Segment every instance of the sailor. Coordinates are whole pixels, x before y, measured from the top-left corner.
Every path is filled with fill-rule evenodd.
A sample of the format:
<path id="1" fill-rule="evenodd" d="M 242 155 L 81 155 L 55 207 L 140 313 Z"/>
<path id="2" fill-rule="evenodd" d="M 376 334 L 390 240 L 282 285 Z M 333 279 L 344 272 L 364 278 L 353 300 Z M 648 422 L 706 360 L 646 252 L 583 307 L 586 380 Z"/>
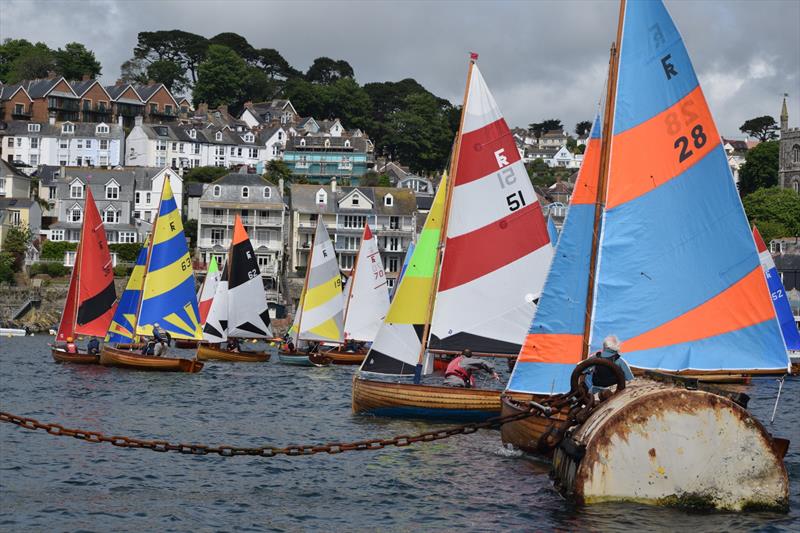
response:
<path id="1" fill-rule="evenodd" d="M 445 379 L 444 384 L 448 386 L 470 388 L 475 386 L 475 374 L 479 372 L 485 372 L 491 375 L 492 378 L 499 381 L 499 376 L 491 365 L 483 360 L 472 357 L 472 351 L 469 349 L 464 349 L 461 354 L 451 361 L 447 367 L 445 374 Z"/>
<path id="2" fill-rule="evenodd" d="M 100 346 L 99 341 L 96 336 L 92 336 L 90 340 L 87 345 L 87 350 L 90 355 L 98 355 L 100 352 Z"/>
<path id="3" fill-rule="evenodd" d="M 78 349 L 77 346 L 74 341 L 73 337 L 69 337 L 67 338 L 66 351 L 68 353 L 78 353 Z"/>
<path id="4" fill-rule="evenodd" d="M 161 330 L 160 325 L 157 321 L 153 326 L 153 337 L 156 342 L 162 342 L 164 339 L 164 333 L 162 329 Z"/>
<path id="5" fill-rule="evenodd" d="M 240 353 L 240 343 L 238 338 L 233 337 L 229 337 L 226 346 L 226 350 L 233 353 Z"/>
<path id="6" fill-rule="evenodd" d="M 621 344 L 618 338 L 614 335 L 608 335 L 603 342 L 603 350 L 595 353 L 593 356 L 611 360 L 622 370 L 626 381 L 630 381 L 634 377 L 627 363 L 620 354 Z M 610 369 L 600 366 L 594 366 L 586 371 L 585 383 L 591 394 L 599 393 L 605 390 L 609 387 L 618 384 L 614 374 Z"/>

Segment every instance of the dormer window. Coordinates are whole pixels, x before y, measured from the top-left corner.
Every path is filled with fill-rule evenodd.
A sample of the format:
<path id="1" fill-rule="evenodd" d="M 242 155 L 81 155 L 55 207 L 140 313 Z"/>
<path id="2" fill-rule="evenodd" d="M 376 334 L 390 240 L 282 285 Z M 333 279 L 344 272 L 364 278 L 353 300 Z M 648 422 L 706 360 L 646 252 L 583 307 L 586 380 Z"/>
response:
<path id="1" fill-rule="evenodd" d="M 84 191 L 84 185 L 80 180 L 76 180 L 71 183 L 70 188 L 70 198 L 77 199 L 82 199 Z"/>
<path id="2" fill-rule="evenodd" d="M 245 198 L 249 198 L 249 187 L 245 186 L 243 186 L 241 190 L 241 197 L 247 199 Z"/>
<path id="3" fill-rule="evenodd" d="M 323 204 L 321 205 L 327 204 L 327 193 L 322 189 L 321 189 L 317 192 L 316 199 L 316 203 L 319 204 Z"/>
<path id="4" fill-rule="evenodd" d="M 221 195 L 221 186 L 217 185 L 216 184 L 213 188 L 213 196 L 216 197 L 220 197 Z"/>
<path id="5" fill-rule="evenodd" d="M 254 134 L 248 133 L 244 135 L 244 141 L 248 143 L 252 143 L 254 140 L 254 136 L 252 135 Z"/>
<path id="6" fill-rule="evenodd" d="M 29 124 L 28 125 L 28 132 L 34 132 L 32 133 L 40 132 L 40 124 L 31 123 Z"/>
<path id="7" fill-rule="evenodd" d="M 120 188 L 118 184 L 115 180 L 112 180 L 106 184 L 105 189 L 105 198 L 108 200 L 115 200 L 119 199 Z"/>
<path id="8" fill-rule="evenodd" d="M 300 142 L 300 146 L 306 146 L 306 142 L 305 139 L 301 139 Z"/>
<path id="9" fill-rule="evenodd" d="M 74 134 L 75 128 L 74 124 L 67 122 L 63 124 L 62 125 L 62 134 Z"/>
<path id="10" fill-rule="evenodd" d="M 116 224 L 120 221 L 120 212 L 112 206 L 108 206 L 103 213 L 103 223 Z"/>
<path id="11" fill-rule="evenodd" d="M 96 134 L 108 134 L 110 129 L 108 125 L 104 124 L 98 124 L 96 128 Z"/>
<path id="12" fill-rule="evenodd" d="M 352 197 L 351 204 L 353 206 L 359 206 L 360 204 L 360 200 L 358 196 L 356 195 Z"/>
<path id="13" fill-rule="evenodd" d="M 190 129 L 188 133 L 190 138 L 195 139 L 196 139 L 196 130 L 194 129 Z"/>
<path id="14" fill-rule="evenodd" d="M 73 223 L 78 223 L 82 221 L 82 208 L 76 203 L 73 207 L 68 210 L 68 220 Z"/>
<path id="15" fill-rule="evenodd" d="M 345 148 L 349 148 L 351 145 L 350 140 L 345 140 L 344 145 Z"/>
<path id="16" fill-rule="evenodd" d="M 220 131 L 216 132 L 215 137 L 216 141 L 221 141 L 222 139 L 222 133 L 223 132 Z"/>
<path id="17" fill-rule="evenodd" d="M 384 198 L 384 205 L 387 207 L 392 207 L 394 204 L 394 200 L 392 195 L 391 194 L 387 194 Z"/>
<path id="18" fill-rule="evenodd" d="M 263 190 L 263 198 L 266 199 L 267 199 L 271 198 L 271 188 L 269 187 L 264 187 Z"/>
<path id="19" fill-rule="evenodd" d="M 324 142 L 324 146 L 325 148 L 329 148 L 330 146 L 330 140 L 328 139 L 327 138 Z"/>

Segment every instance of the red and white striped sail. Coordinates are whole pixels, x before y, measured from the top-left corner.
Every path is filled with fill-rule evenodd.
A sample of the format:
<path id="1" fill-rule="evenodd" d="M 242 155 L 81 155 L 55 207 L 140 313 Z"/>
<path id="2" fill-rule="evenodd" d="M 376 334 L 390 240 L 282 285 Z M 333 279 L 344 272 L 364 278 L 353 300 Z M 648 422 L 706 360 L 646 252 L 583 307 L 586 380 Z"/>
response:
<path id="1" fill-rule="evenodd" d="M 458 351 L 468 347 L 477 352 L 517 354 L 526 335 L 551 262 L 553 252 L 542 210 L 512 135 L 477 66 L 473 64 L 465 108 L 449 210 L 446 240 L 431 330 L 429 348 Z"/>

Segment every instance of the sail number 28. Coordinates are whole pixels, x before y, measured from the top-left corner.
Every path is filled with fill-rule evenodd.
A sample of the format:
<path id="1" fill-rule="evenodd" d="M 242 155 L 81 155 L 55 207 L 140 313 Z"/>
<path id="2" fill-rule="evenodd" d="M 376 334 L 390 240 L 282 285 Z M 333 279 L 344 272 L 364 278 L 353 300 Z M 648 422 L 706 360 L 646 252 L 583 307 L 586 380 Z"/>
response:
<path id="1" fill-rule="evenodd" d="M 674 135 L 680 132 L 683 127 L 688 127 L 694 123 L 690 133 L 692 141 L 686 136 L 680 136 L 675 139 L 674 144 L 674 148 L 680 150 L 679 155 L 679 163 L 683 162 L 694 154 L 694 150 L 690 149 L 690 143 L 696 150 L 701 148 L 707 143 L 707 137 L 703 129 L 703 125 L 696 122 L 700 117 L 694 110 L 695 104 L 694 99 L 690 98 L 680 103 L 678 113 L 677 109 L 666 114 L 665 119 L 667 130 L 670 135 Z"/>

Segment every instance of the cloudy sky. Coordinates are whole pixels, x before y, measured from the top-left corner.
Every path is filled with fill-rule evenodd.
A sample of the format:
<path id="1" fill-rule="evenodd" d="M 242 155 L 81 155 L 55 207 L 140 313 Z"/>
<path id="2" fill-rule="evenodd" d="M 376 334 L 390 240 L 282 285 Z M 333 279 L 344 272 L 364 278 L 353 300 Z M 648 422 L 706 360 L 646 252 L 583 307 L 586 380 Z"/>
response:
<path id="1" fill-rule="evenodd" d="M 461 103 L 469 50 L 479 52 L 481 69 L 509 123 L 521 126 L 547 118 L 559 118 L 571 129 L 578 120 L 591 119 L 603 86 L 608 49 L 615 32 L 617 5 L 616 1 L 403 1 L 351 1 L 131 0 L 0 0 L 0 37 L 43 41 L 54 48 L 71 41 L 82 42 L 95 52 L 103 67 L 103 80 L 112 84 L 119 74 L 119 64 L 131 57 L 138 31 L 181 29 L 210 37 L 221 32 L 238 32 L 257 48 L 277 48 L 293 66 L 304 71 L 318 55 L 344 59 L 353 66 L 359 83 L 414 78 L 434 93 Z M 789 92 L 790 124 L 800 126 L 800 3 L 796 0 L 707 0 L 703 1 L 665 0 L 683 36 L 722 135 L 737 136 L 743 120 L 766 114 L 778 118 L 782 94 Z"/>

